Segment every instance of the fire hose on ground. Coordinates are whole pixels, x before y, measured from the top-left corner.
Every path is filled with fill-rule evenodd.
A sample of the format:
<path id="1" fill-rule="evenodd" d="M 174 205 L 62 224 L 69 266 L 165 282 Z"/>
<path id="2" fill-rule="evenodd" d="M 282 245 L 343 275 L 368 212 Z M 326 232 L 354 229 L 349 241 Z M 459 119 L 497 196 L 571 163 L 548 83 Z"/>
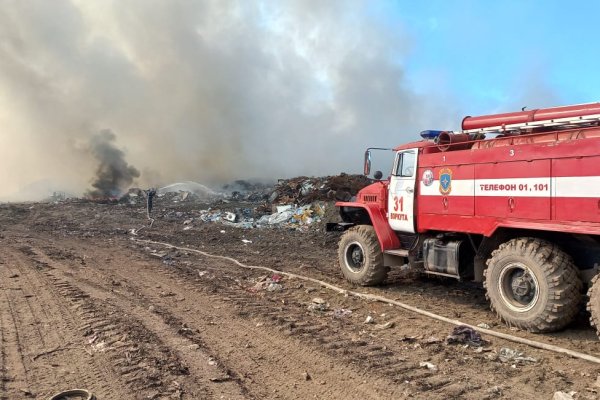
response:
<path id="1" fill-rule="evenodd" d="M 83 400 L 96 400 L 94 394 L 87 390 L 83 389 L 73 389 L 58 393 L 48 399 L 51 400 L 66 400 L 72 398 L 72 396 L 77 396 Z"/>
<path id="2" fill-rule="evenodd" d="M 600 364 L 600 358 L 595 356 L 557 346 L 515 336 L 467 324 L 457 320 L 452 319 L 391 299 L 382 296 L 348 290 L 317 279 L 278 270 L 266 267 L 246 265 L 231 257 L 216 255 L 199 250 L 186 247 L 176 246 L 168 243 L 131 238 L 135 242 L 158 245 L 166 247 L 199 254 L 206 257 L 225 260 L 233 263 L 242 268 L 256 270 L 260 270 L 314 283 L 341 294 L 348 295 L 363 299 L 376 301 L 394 305 L 418 314 L 437 320 L 458 326 L 460 325 L 465 326 L 485 334 L 540 349 L 568 355 L 572 357 Z"/>

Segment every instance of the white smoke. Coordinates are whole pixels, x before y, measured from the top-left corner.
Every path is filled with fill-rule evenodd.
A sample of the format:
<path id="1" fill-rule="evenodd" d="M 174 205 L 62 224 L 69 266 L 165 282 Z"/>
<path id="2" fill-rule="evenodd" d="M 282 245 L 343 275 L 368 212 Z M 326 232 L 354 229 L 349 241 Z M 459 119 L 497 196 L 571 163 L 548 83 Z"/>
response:
<path id="1" fill-rule="evenodd" d="M 385 26 L 371 11 L 372 2 L 348 0 L 249 1 L 243 0 L 168 1 L 148 0 L 5 0 L 0 7 L 0 177 L 0 198 L 40 180 L 80 194 L 91 186 L 97 165 L 87 145 L 93 135 L 105 128 L 116 132 L 128 162 L 141 170 L 140 184 L 149 186 L 187 180 L 213 184 L 239 178 L 275 178 L 301 174 L 316 175 L 361 171 L 362 152 L 366 146 L 392 146 L 415 137 L 421 129 L 446 127 L 459 121 L 459 111 L 429 95 L 426 99 L 414 93 L 406 80 L 402 66 L 413 43 L 400 27 Z"/>

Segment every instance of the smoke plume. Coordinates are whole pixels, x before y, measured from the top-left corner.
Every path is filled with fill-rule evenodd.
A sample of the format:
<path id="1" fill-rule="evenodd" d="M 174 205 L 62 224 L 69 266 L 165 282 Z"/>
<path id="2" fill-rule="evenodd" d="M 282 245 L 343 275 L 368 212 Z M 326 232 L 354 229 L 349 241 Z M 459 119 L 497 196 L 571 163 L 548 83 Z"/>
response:
<path id="1" fill-rule="evenodd" d="M 115 134 L 109 130 L 103 130 L 92 137 L 90 145 L 90 151 L 98 163 L 95 179 L 92 184 L 93 190 L 88 191 L 87 196 L 94 198 L 105 198 L 118 196 L 133 183 L 134 179 L 140 176 L 140 172 L 135 167 L 128 165 L 124 158 L 124 152 L 116 147 L 114 142 L 116 138 Z"/>
<path id="2" fill-rule="evenodd" d="M 206 0 L 202 1 L 170 0 L 53 0 L 4 0 L 0 14 L 0 199 L 36 182 L 81 194 L 96 174 L 96 161 L 87 150 L 87 145 L 100 129 L 107 128 L 119 133 L 119 145 L 128 149 L 127 160 L 141 170 L 140 185 L 152 186 L 190 180 L 210 185 L 242 178 L 276 178 L 302 174 L 319 175 L 361 171 L 363 150 L 368 146 L 392 146 L 412 138 L 422 129 L 453 128 L 461 113 L 440 92 L 426 97 L 411 89 L 402 66 L 411 53 L 412 39 L 395 20 L 393 26 L 377 16 L 377 2 L 350 0 L 292 0 L 286 1 Z M 102 170 L 95 187 L 102 193 L 127 184 L 136 175 L 120 157 L 119 168 Z"/>

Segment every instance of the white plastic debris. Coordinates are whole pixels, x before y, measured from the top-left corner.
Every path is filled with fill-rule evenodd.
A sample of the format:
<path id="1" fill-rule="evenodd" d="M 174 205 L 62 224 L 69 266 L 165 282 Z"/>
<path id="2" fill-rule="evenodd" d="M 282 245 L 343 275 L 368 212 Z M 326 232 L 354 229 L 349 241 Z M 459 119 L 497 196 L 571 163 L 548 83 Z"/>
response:
<path id="1" fill-rule="evenodd" d="M 434 371 L 434 372 L 438 370 L 437 366 L 429 362 L 420 362 L 419 365 L 422 368 L 426 368 L 430 370 L 430 371 Z"/>
<path id="2" fill-rule="evenodd" d="M 250 244 L 253 242 L 250 240 L 246 239 L 242 239 L 242 242 L 245 244 Z"/>
<path id="3" fill-rule="evenodd" d="M 573 396 L 578 392 L 573 391 L 567 392 L 558 391 L 554 393 L 552 400 L 573 400 L 574 398 Z"/>
<path id="4" fill-rule="evenodd" d="M 292 205 L 283 205 L 281 206 L 277 206 L 277 213 L 283 213 L 285 211 L 290 210 L 292 209 Z"/>
<path id="5" fill-rule="evenodd" d="M 225 212 L 222 217 L 224 219 L 227 221 L 231 222 L 235 222 L 237 218 L 236 214 L 231 212 Z"/>
<path id="6" fill-rule="evenodd" d="M 522 363 L 527 362 L 537 362 L 537 359 L 531 357 L 527 357 L 521 352 L 513 349 L 507 348 L 501 348 L 500 353 L 499 351 L 498 357 L 501 361 L 505 363 L 510 362 Z"/>
<path id="7" fill-rule="evenodd" d="M 367 316 L 364 322 L 366 324 L 372 324 L 374 323 L 374 319 L 371 315 Z"/>

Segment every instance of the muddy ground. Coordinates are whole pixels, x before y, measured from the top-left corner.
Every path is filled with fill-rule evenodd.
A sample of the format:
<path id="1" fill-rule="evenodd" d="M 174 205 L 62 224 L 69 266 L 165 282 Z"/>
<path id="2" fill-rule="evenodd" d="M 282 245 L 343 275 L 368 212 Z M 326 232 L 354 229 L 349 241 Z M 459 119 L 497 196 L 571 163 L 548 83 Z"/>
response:
<path id="1" fill-rule="evenodd" d="M 194 217 L 204 204 L 160 204 L 155 205 L 156 223 L 132 236 L 129 230 L 146 225 L 144 206 L 74 202 L 0 205 L 0 399 L 48 399 L 53 393 L 70 388 L 86 388 L 100 399 L 401 399 L 405 398 L 428 399 L 551 399 L 556 391 L 572 392 L 575 399 L 598 399 L 600 365 L 483 335 L 487 343 L 481 348 L 445 342 L 454 327 L 392 306 L 341 295 L 314 284 L 240 267 L 230 261 L 138 241 L 153 240 L 232 257 L 245 264 L 263 266 L 319 279 L 349 289 L 355 289 L 343 280 L 336 264 L 337 233 L 324 233 L 322 224 L 313 224 L 303 232 L 287 228 L 241 229 L 219 223 L 183 222 Z M 500 324 L 489 310 L 481 286 L 449 280 L 429 280 L 392 273 L 385 286 L 358 290 L 378 294 L 475 325 L 486 322 L 492 329 L 599 356 L 600 345 L 583 312 L 575 323 L 562 333 L 538 335 L 512 330 Z M 498 355 L 503 347 L 523 352 L 528 361 L 501 361 Z M 375 320 L 370 325 L 364 322 L 369 315 Z"/>

